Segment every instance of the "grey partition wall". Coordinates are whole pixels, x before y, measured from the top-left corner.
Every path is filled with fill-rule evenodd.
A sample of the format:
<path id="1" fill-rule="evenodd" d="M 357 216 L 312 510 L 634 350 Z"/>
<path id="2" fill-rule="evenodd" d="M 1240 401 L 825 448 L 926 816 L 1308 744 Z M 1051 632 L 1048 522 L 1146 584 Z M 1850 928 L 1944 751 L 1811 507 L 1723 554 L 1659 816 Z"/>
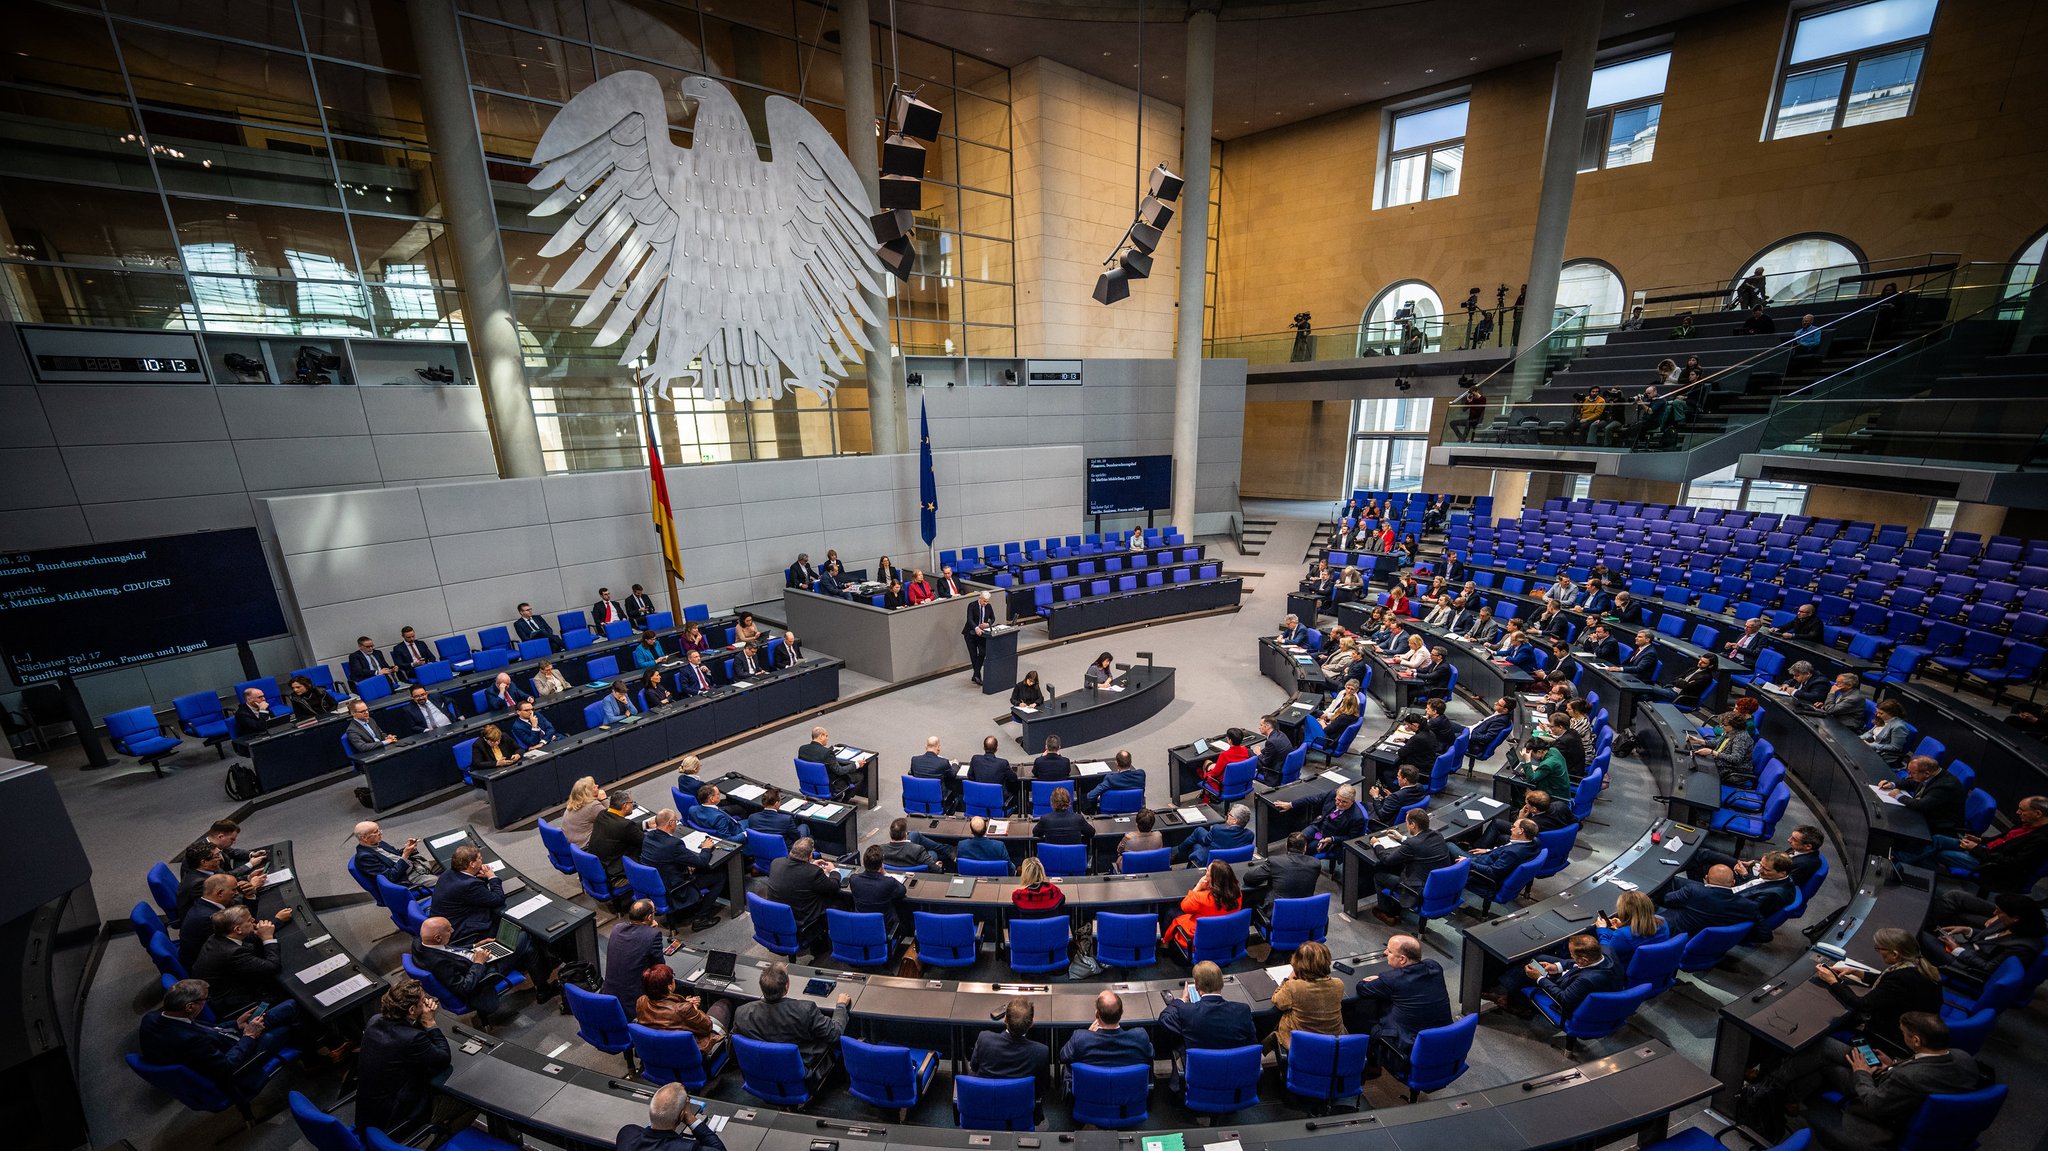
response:
<path id="1" fill-rule="evenodd" d="M 963 595 L 898 609 L 875 608 L 868 602 L 827 596 L 805 590 L 784 589 L 783 608 L 792 629 L 808 644 L 842 659 L 850 669 L 892 683 L 965 666 L 969 663 L 962 630 L 973 595 Z M 999 617 L 1005 612 L 1001 600 L 991 600 Z"/>
<path id="2" fill-rule="evenodd" d="M 665 599 L 665 584 L 649 515 L 649 485 L 644 471 L 629 470 L 289 496 L 266 500 L 261 511 L 282 556 L 291 614 L 310 654 L 322 660 L 341 660 L 365 633 L 387 646 L 407 624 L 427 638 L 509 622 L 523 600 L 545 615 L 590 605 L 602 585 L 621 598 L 635 581 Z M 704 603 L 718 609 L 776 598 L 783 588 L 783 569 L 802 551 L 821 559 L 833 547 L 853 567 L 870 567 L 884 553 L 908 570 L 926 562 L 919 534 L 917 456 L 897 454 L 673 467 L 666 474 L 682 545 L 683 604 Z M 936 453 L 941 547 L 1075 530 L 1081 519 L 1081 453 L 1074 445 Z"/>

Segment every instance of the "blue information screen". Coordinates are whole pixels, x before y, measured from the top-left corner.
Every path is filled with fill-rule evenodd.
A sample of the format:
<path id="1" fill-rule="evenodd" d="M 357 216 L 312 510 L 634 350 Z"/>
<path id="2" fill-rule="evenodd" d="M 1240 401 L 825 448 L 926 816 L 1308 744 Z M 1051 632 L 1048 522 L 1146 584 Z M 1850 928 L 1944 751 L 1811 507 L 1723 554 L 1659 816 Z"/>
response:
<path id="1" fill-rule="evenodd" d="M 1169 455 L 1092 458 L 1087 461 L 1086 514 L 1093 515 L 1119 514 L 1169 508 L 1172 502 L 1173 458 Z"/>

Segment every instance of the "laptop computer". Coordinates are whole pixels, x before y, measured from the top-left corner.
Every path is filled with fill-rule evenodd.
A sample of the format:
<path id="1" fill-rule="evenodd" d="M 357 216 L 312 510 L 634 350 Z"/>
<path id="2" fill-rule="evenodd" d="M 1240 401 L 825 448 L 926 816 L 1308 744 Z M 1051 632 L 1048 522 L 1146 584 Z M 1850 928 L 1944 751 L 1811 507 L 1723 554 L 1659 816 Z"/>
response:
<path id="1" fill-rule="evenodd" d="M 509 918 L 500 918 L 495 938 L 488 938 L 477 944 L 488 953 L 487 964 L 512 957 L 522 936 L 522 930 L 519 925 Z"/>
<path id="2" fill-rule="evenodd" d="M 715 951 L 707 954 L 703 978 L 731 984 L 736 969 L 737 955 L 731 952 Z"/>

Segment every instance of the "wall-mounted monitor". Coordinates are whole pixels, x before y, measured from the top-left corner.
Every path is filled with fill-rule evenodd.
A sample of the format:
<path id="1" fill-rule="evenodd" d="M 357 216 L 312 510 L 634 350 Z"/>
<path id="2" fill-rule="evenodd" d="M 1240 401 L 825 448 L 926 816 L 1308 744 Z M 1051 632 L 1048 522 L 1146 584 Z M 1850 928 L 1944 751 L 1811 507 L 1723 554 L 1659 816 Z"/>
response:
<path id="1" fill-rule="evenodd" d="M 1087 463 L 1086 515 L 1122 514 L 1169 508 L 1172 502 L 1173 458 L 1169 455 L 1090 458 Z"/>

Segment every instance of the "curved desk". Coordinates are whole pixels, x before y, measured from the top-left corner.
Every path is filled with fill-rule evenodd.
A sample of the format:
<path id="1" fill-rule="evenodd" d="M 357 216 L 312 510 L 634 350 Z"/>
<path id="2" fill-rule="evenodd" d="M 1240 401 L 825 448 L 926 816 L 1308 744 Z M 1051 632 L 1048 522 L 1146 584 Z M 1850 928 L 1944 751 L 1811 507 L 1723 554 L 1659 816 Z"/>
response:
<path id="1" fill-rule="evenodd" d="M 352 1032 L 360 1028 L 362 1012 L 384 994 L 385 979 L 345 950 L 323 924 L 297 879 L 292 840 L 266 845 L 265 869 L 274 876 L 291 870 L 290 878 L 271 879 L 258 891 L 253 912 L 258 919 L 272 919 L 284 907 L 292 910 L 291 922 L 278 924 L 274 937 L 280 943 L 281 983 L 311 1020 L 349 1024 L 342 1029 Z"/>
<path id="2" fill-rule="evenodd" d="M 1977 770 L 1978 786 L 2005 801 L 2048 791 L 2048 745 L 2010 725 L 2003 716 L 1990 713 L 1968 700 L 1917 684 L 1884 684 L 1879 697 L 1896 697 L 1907 705 L 1907 718 L 1921 734 L 1939 739 L 1953 757 L 1965 761 Z"/>
<path id="3" fill-rule="evenodd" d="M 1908 848 L 1925 846 L 1930 838 L 1925 819 L 1917 812 L 1877 798 L 1870 785 L 1895 778 L 1895 772 L 1868 746 L 1842 726 L 1803 710 L 1786 696 L 1769 690 L 1755 693 L 1762 704 L 1758 719 L 1760 737 L 1770 741 L 1792 777 L 1798 781 L 1816 807 L 1816 815 L 1829 826 L 1851 883 L 1862 883 L 1865 860 L 1895 845 Z"/>
<path id="4" fill-rule="evenodd" d="M 1065 897 L 1064 907 L 1068 913 L 1102 910 L 1132 910 L 1146 906 L 1158 911 L 1177 909 L 1180 902 L 1207 873 L 1199 869 L 1177 868 L 1168 871 L 1133 875 L 1107 874 L 1054 880 Z M 1011 895 L 1018 885 L 1015 877 L 983 877 L 930 874 L 903 874 L 907 902 L 918 905 L 915 910 L 947 913 L 972 912 L 983 918 L 1003 919 L 1012 906 Z"/>
<path id="5" fill-rule="evenodd" d="M 445 867 L 456 849 L 465 845 L 477 847 L 490 869 L 499 877 L 507 899 L 503 915 L 562 958 L 571 958 L 557 946 L 563 940 L 570 940 L 573 957 L 596 965 L 600 951 L 594 910 L 557 894 L 501 860 L 499 852 L 485 841 L 473 825 L 422 837 L 422 845 Z M 724 866 L 740 857 L 739 851 L 726 847 L 714 855 L 714 866 Z M 727 870 L 740 885 L 734 906 L 744 909 L 743 872 L 736 864 Z"/>
<path id="6" fill-rule="evenodd" d="M 1049 638 L 1059 639 L 1103 629 L 1180 615 L 1238 607 L 1242 598 L 1242 579 L 1234 577 L 1197 579 L 1055 603 L 1043 611 Z M 1205 561 L 1198 569 L 1216 566 L 1214 561 Z"/>
<path id="7" fill-rule="evenodd" d="M 1122 686 L 1122 690 L 1076 689 L 1044 702 L 1036 712 L 1020 716 L 1020 744 L 1035 755 L 1043 750 L 1047 735 L 1058 734 L 1065 748 L 1076 748 L 1121 732 L 1155 715 L 1174 699 L 1174 667 L 1134 666 L 1110 682 Z"/>

